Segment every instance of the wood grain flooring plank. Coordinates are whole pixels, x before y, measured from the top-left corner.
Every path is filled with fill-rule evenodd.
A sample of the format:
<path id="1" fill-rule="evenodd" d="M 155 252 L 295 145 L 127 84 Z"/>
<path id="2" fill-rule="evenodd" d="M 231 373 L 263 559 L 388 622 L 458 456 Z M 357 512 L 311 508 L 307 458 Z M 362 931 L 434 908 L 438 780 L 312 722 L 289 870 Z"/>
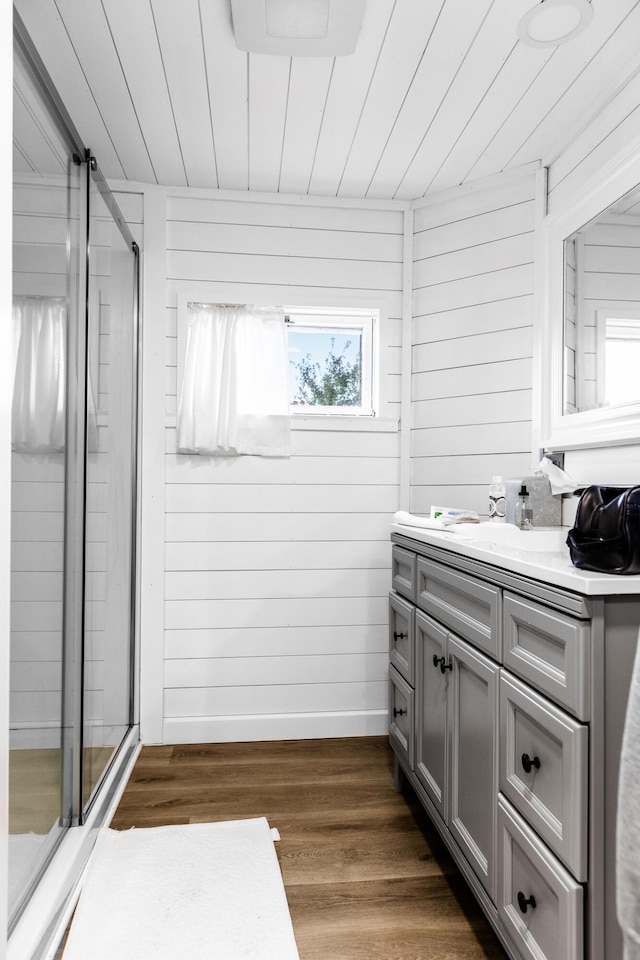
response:
<path id="1" fill-rule="evenodd" d="M 461 960 L 503 960 L 505 955 L 461 877 L 450 880 L 437 876 L 417 879 L 344 884 L 337 884 L 331 888 L 310 885 L 286 890 L 301 960 L 359 960 L 391 957 L 397 960 L 431 960 L 446 958 Z"/>
<path id="2" fill-rule="evenodd" d="M 182 788 L 147 790 L 142 797 L 125 792 L 113 823 L 115 829 L 124 829 L 130 826 L 159 825 L 163 823 L 198 822 L 268 816 L 274 827 L 285 817 L 306 819 L 312 815 L 317 822 L 339 823 L 345 817 L 364 815 L 371 817 L 394 810 L 395 802 L 390 785 L 370 784 L 342 784 L 334 789 L 322 783 L 316 784 L 305 783 L 293 790 L 290 783 L 263 786 L 259 783 L 247 782 L 244 786 L 220 784 L 204 785 L 187 781 Z"/>

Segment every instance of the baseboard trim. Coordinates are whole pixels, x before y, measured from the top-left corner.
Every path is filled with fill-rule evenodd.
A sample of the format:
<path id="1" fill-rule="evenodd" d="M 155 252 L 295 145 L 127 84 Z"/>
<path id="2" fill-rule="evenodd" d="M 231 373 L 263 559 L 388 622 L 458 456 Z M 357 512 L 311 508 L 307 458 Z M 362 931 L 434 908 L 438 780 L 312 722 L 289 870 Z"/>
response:
<path id="1" fill-rule="evenodd" d="M 375 711 L 338 713 L 241 716 L 182 718 L 165 719 L 163 726 L 163 743 L 168 744 L 263 741 L 270 740 L 313 739 L 385 735 L 388 731 L 388 710 Z"/>

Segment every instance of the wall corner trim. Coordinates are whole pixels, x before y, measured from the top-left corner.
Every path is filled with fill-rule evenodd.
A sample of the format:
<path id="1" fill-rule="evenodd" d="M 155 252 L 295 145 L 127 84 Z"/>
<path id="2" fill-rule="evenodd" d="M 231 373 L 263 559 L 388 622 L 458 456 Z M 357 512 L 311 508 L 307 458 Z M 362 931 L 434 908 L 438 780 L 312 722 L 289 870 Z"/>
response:
<path id="1" fill-rule="evenodd" d="M 141 546 L 138 579 L 140 674 L 140 736 L 143 743 L 161 743 L 163 734 L 164 624 L 165 430 L 164 414 L 165 392 L 166 236 L 166 216 L 167 196 L 165 188 L 148 186 L 143 188 L 144 202 L 144 236 L 142 301 L 141 308 L 141 417 L 139 501 L 141 505 L 139 525 L 139 542 Z"/>

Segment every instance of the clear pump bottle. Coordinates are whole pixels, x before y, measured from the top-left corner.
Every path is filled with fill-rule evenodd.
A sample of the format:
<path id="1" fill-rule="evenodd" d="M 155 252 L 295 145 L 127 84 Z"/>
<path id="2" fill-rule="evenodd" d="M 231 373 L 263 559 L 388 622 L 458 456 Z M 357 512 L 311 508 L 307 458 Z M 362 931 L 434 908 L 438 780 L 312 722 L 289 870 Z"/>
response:
<path id="1" fill-rule="evenodd" d="M 531 528 L 532 522 L 533 509 L 529 497 L 527 487 L 523 484 L 520 489 L 515 509 L 515 522 L 518 527 L 523 530 L 527 530 Z"/>

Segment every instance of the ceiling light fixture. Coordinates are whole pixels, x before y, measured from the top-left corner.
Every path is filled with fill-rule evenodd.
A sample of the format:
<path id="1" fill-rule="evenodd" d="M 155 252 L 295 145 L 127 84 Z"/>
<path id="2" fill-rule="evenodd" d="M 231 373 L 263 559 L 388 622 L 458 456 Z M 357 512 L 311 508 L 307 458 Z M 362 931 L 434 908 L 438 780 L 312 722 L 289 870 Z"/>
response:
<path id="1" fill-rule="evenodd" d="M 351 54 L 355 49 L 364 14 L 365 0 L 283 0 L 231 0 L 234 33 L 237 47 L 244 51 L 285 56 L 320 56 L 331 57 Z"/>
<path id="2" fill-rule="evenodd" d="M 593 17 L 593 8 L 589 0 L 543 0 L 522 17 L 518 25 L 518 35 L 521 42 L 531 47 L 546 47 L 559 45 L 572 39 L 584 30 Z"/>

